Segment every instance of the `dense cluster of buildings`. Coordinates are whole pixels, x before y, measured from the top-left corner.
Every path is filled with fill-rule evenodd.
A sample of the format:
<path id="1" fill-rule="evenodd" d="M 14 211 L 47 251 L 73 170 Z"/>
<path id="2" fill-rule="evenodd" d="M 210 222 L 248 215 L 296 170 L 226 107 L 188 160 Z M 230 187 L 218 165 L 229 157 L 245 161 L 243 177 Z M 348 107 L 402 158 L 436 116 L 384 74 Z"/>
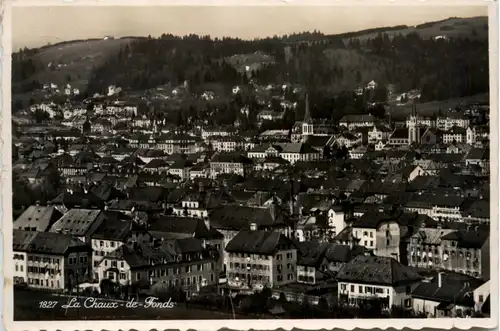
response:
<path id="1" fill-rule="evenodd" d="M 235 127 L 197 127 L 181 132 L 174 127 L 137 115 L 137 107 L 123 102 L 93 105 L 92 117 L 87 114 L 88 107 L 78 107 L 65 111 L 62 121 L 53 120 L 40 124 L 24 121 L 15 122 L 13 156 L 14 185 L 42 191 L 57 184 L 58 194 L 44 202 L 32 201 L 15 210 L 13 246 L 15 282 L 50 290 L 67 290 L 83 282 L 98 282 L 107 279 L 122 285 L 136 285 L 146 288 L 161 286 L 181 287 L 189 298 L 210 286 L 220 293 L 236 292 L 246 294 L 270 288 L 273 296 L 301 302 L 305 298 L 316 305 L 322 297 L 330 303 L 356 306 L 376 298 L 388 309 L 395 306 L 432 316 L 459 316 L 488 310 L 490 291 L 490 225 L 489 133 L 487 121 L 477 119 L 485 114 L 452 112 L 433 118 L 420 117 L 416 108 L 402 121 L 382 120 L 369 114 L 344 116 L 338 123 L 312 118 L 306 98 L 305 118 L 290 130 L 273 130 L 258 134 L 238 131 Z M 272 110 L 258 114 L 262 120 L 279 120 L 281 116 Z M 14 199 L 26 199 L 15 194 Z"/>

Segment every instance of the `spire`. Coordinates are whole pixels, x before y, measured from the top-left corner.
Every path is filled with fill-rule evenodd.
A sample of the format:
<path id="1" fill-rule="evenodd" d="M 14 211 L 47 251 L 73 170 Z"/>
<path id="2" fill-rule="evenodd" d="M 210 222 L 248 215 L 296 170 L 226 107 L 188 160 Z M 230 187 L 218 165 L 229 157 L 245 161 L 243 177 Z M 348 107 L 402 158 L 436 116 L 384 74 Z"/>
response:
<path id="1" fill-rule="evenodd" d="M 309 97 L 307 93 L 306 95 L 305 108 L 304 123 L 309 123 L 311 120 L 310 110 L 309 101 Z"/>

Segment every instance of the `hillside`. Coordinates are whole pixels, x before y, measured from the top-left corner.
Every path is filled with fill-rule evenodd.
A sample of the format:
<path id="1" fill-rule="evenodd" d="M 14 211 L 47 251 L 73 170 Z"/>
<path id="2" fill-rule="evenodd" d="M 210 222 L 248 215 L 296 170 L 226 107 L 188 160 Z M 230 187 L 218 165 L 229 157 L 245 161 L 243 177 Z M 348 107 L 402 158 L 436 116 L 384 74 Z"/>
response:
<path id="1" fill-rule="evenodd" d="M 369 30 L 337 35 L 343 38 L 346 43 L 353 38 L 364 40 L 376 37 L 380 33 L 385 33 L 390 37 L 400 34 L 401 35 L 407 35 L 411 33 L 417 33 L 423 38 L 434 38 L 440 36 L 444 36 L 447 38 L 460 38 L 483 39 L 488 39 L 488 17 L 473 17 L 471 18 L 451 18 L 437 22 L 431 22 L 415 26 L 411 26 L 391 27 Z"/>
<path id="2" fill-rule="evenodd" d="M 116 39 L 68 42 L 13 54 L 13 94 L 24 99 L 33 97 L 32 91 L 47 83 L 68 84 L 90 93 L 101 91 L 112 83 L 131 90 L 142 90 L 166 84 L 176 85 L 188 80 L 193 87 L 222 82 L 226 87 L 242 83 L 241 74 L 248 65 L 253 76 L 262 84 L 290 82 L 317 88 L 332 93 L 350 89 L 372 80 L 385 84 L 389 83 L 396 84 L 401 91 L 413 88 L 422 88 L 425 100 L 439 100 L 487 91 L 488 54 L 487 49 L 487 17 L 470 18 L 452 18 L 438 22 L 432 22 L 413 27 L 403 26 L 380 28 L 328 36 L 317 33 L 303 33 L 275 38 L 249 41 L 227 38 L 218 41 L 196 36 L 181 37 L 165 35 L 158 39 L 129 37 Z M 446 36 L 448 43 L 432 39 L 437 36 Z"/>
<path id="3" fill-rule="evenodd" d="M 20 88 L 23 84 L 33 81 L 37 81 L 41 84 L 53 83 L 60 86 L 68 83 L 77 88 L 82 89 L 86 88 L 92 71 L 103 64 L 103 61 L 119 51 L 121 47 L 131 42 L 132 38 L 123 38 L 121 39 L 96 39 L 83 41 L 67 42 L 40 48 L 30 58 L 32 62 L 37 64 L 34 74 L 24 79 L 20 75 L 16 75 L 15 61 L 13 59 L 13 92 Z"/>

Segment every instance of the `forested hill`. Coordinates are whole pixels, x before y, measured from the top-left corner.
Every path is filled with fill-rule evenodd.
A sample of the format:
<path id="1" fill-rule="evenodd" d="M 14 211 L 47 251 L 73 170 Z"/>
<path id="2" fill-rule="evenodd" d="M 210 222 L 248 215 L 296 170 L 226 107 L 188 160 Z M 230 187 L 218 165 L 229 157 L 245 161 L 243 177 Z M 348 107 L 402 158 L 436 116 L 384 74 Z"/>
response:
<path id="1" fill-rule="evenodd" d="M 395 84 L 401 92 L 413 88 L 421 88 L 423 101 L 444 99 L 488 92 L 488 62 L 487 18 L 454 19 L 413 27 L 403 26 L 368 30 L 347 34 L 326 36 L 318 31 L 250 41 L 231 38 L 213 39 L 207 36 L 194 35 L 179 37 L 165 34 L 158 38 L 134 38 L 100 41 L 97 49 L 100 53 L 89 60 L 86 54 L 87 47 L 68 46 L 78 58 L 62 69 L 53 70 L 54 74 L 78 62 L 81 72 L 70 72 L 65 75 L 70 83 L 77 77 L 86 84 L 86 94 L 103 91 L 108 85 L 116 84 L 127 90 L 140 90 L 166 84 L 174 86 L 188 80 L 194 91 L 203 89 L 205 85 L 216 82 L 227 89 L 236 84 L 245 84 L 249 77 L 243 73 L 247 67 L 253 79 L 262 84 L 273 83 L 295 83 L 307 86 L 311 91 L 329 94 L 352 89 L 371 80 L 384 84 Z M 53 74 L 47 70 L 47 63 L 38 63 L 50 49 L 46 49 L 41 52 L 27 51 L 13 55 L 13 84 L 21 93 L 49 82 Z M 58 57 L 64 58 L 65 48 L 57 52 Z"/>
<path id="2" fill-rule="evenodd" d="M 363 39 L 352 38 L 346 43 L 333 39 L 310 42 L 285 42 L 279 38 L 259 41 L 225 40 L 213 40 L 206 37 L 190 36 L 182 39 L 167 36 L 157 39 L 137 40 L 123 47 L 116 56 L 112 56 L 100 67 L 95 70 L 89 83 L 89 92 L 97 92 L 109 85 L 118 83 L 126 89 L 144 89 L 169 83 L 176 86 L 187 79 L 194 88 L 218 81 L 228 87 L 245 82 L 247 78 L 240 69 L 248 66 L 254 79 L 261 84 L 289 82 L 303 84 L 311 90 L 319 90 L 333 93 L 354 88 L 371 80 L 381 83 L 394 84 L 403 91 L 414 88 L 422 89 L 422 100 L 437 100 L 474 94 L 488 91 L 488 44 L 486 40 L 472 39 L 425 39 L 414 33 L 390 37 L 386 34 L 380 33 L 373 38 Z"/>

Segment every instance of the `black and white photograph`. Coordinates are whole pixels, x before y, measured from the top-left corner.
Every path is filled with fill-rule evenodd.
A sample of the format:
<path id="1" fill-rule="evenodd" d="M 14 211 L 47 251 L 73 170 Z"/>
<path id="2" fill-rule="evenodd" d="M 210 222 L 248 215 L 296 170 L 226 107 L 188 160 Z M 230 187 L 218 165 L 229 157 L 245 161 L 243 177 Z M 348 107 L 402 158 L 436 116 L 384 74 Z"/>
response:
<path id="1" fill-rule="evenodd" d="M 269 320 L 270 325 L 285 325 L 286 320 L 308 320 L 312 328 L 316 319 L 331 327 L 342 320 L 353 325 L 391 325 L 393 320 L 432 320 L 495 326 L 498 318 L 498 177 L 498 146 L 497 73 L 492 71 L 492 28 L 491 4 L 444 6 L 408 5 L 383 5 L 179 6 L 137 4 L 133 6 L 78 5 L 42 6 L 13 4 L 10 9 L 11 43 L 10 66 L 2 72 L 11 75 L 2 120 L 9 119 L 10 135 L 2 134 L 2 156 L 11 181 L 3 180 L 3 224 L 8 229 L 3 265 L 11 287 L 3 305 L 10 305 L 12 322 L 51 322 L 71 328 L 81 321 L 192 321 L 195 329 L 207 328 L 214 319 L 221 328 L 227 320 L 249 320 L 238 327 L 251 328 L 253 320 Z"/>

